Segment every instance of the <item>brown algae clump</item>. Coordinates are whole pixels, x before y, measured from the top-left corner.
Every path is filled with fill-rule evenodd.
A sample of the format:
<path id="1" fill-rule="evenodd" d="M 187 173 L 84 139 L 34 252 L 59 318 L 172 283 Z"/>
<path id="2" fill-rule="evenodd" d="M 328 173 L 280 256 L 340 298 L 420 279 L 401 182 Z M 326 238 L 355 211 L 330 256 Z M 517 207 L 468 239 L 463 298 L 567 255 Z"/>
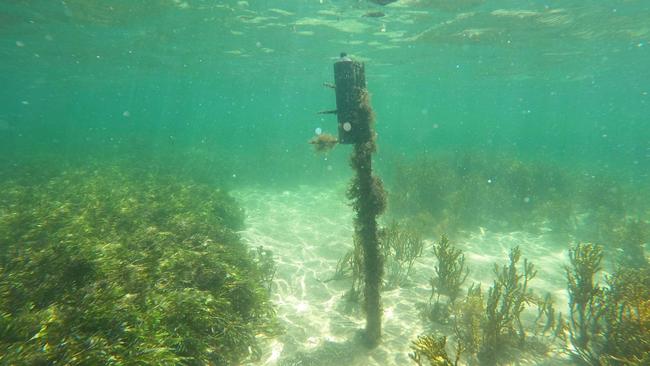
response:
<path id="1" fill-rule="evenodd" d="M 309 143 L 313 145 L 316 152 L 320 153 L 324 153 L 328 152 L 334 148 L 338 142 L 337 138 L 330 134 L 325 133 L 321 133 L 313 137 L 309 142 Z"/>

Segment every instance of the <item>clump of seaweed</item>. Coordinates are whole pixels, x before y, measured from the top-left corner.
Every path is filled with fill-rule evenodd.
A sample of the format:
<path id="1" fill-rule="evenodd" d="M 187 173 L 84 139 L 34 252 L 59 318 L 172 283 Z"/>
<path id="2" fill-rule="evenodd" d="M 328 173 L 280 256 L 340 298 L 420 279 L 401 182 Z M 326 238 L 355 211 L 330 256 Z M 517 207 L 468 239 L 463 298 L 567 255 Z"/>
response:
<path id="1" fill-rule="evenodd" d="M 337 262 L 334 273 L 332 277 L 325 281 L 328 282 L 334 280 L 342 280 L 351 277 L 352 270 L 354 267 L 354 250 L 348 250 Z"/>
<path id="2" fill-rule="evenodd" d="M 472 285 L 468 290 L 466 297 L 459 302 L 453 309 L 454 315 L 454 334 L 458 343 L 457 350 L 458 354 L 464 353 L 468 354 L 469 364 L 477 364 L 476 356 L 480 350 L 482 339 L 482 326 L 485 315 L 485 303 L 483 294 L 480 285 Z"/>
<path id="3" fill-rule="evenodd" d="M 271 250 L 266 249 L 262 246 L 258 246 L 255 250 L 251 250 L 251 257 L 256 265 L 258 270 L 258 274 L 261 281 L 270 293 L 272 289 L 273 282 L 277 270 L 277 266 L 273 258 L 273 254 Z"/>
<path id="4" fill-rule="evenodd" d="M 601 269 L 603 251 L 601 247 L 591 244 L 578 244 L 569 251 L 571 266 L 566 268 L 570 301 L 569 333 L 571 346 L 570 351 L 577 361 L 592 365 L 646 365 L 650 359 L 650 267 L 633 268 L 617 267 L 613 274 L 606 278 L 606 286 L 601 286 L 595 281 Z"/>
<path id="5" fill-rule="evenodd" d="M 458 364 L 458 356 L 453 363 L 445 350 L 447 338 L 445 336 L 437 337 L 430 335 L 422 335 L 412 342 L 411 349 L 414 351 L 408 355 L 418 366 L 453 366 Z"/>
<path id="6" fill-rule="evenodd" d="M 535 277 L 536 273 L 533 264 L 524 259 L 524 263 L 521 273 L 517 265 L 521 256 L 520 247 L 514 247 L 509 254 L 509 265 L 500 268 L 496 264 L 494 270 L 497 277 L 492 286 L 488 291 L 486 299 L 486 317 L 482 325 L 482 340 L 478 355 L 478 359 L 482 365 L 497 365 L 509 350 L 523 347 L 526 335 L 520 316 L 526 305 L 534 302 L 534 297 L 528 289 L 528 282 Z"/>
<path id="7" fill-rule="evenodd" d="M 569 339 L 574 349 L 573 353 L 576 358 L 585 362 L 593 364 L 598 362 L 600 351 L 594 348 L 598 344 L 592 339 L 600 333 L 601 319 L 604 310 L 601 302 L 603 290 L 596 281 L 596 277 L 601 268 L 601 262 L 603 258 L 603 252 L 602 247 L 588 243 L 586 244 L 579 244 L 569 250 L 570 266 L 565 268 L 567 277 L 569 298 Z"/>
<path id="8" fill-rule="evenodd" d="M 542 161 L 524 160 L 518 157 L 481 151 L 469 151 L 461 153 L 440 153 L 425 155 L 412 160 L 401 159 L 393 163 L 391 185 L 391 213 L 417 223 L 430 234 L 437 235 L 462 229 L 474 230 L 480 226 L 495 230 L 517 230 L 538 231 L 552 228 L 554 234 L 563 236 L 562 240 L 577 238 L 593 242 L 611 243 L 623 250 L 622 254 L 629 259 L 639 261 L 645 257 L 637 255 L 639 248 L 635 241 L 622 241 L 613 233 L 634 215 L 642 226 L 649 221 L 647 208 L 649 200 L 647 195 L 638 195 L 638 187 L 631 186 L 623 176 L 577 169 L 570 171 L 557 165 L 551 165 Z M 646 233 L 645 244 L 650 236 Z M 628 235 L 622 230 L 621 235 Z"/>
<path id="9" fill-rule="evenodd" d="M 543 299 L 537 299 L 537 315 L 535 319 L 533 333 L 537 336 L 545 336 L 550 335 L 554 337 L 563 337 L 565 333 L 565 325 L 561 312 L 556 316 L 556 311 L 551 293 L 547 293 Z"/>
<path id="10" fill-rule="evenodd" d="M 603 330 L 605 339 L 600 358 L 614 364 L 644 365 L 650 363 L 650 267 L 630 269 L 620 267 L 607 280 L 608 287 L 604 289 L 601 303 L 604 307 L 604 323 Z"/>
<path id="11" fill-rule="evenodd" d="M 429 305 L 426 310 L 430 319 L 442 323 L 446 322 L 451 312 L 450 310 L 454 305 L 460 293 L 462 285 L 469 274 L 469 270 L 465 264 L 465 257 L 461 250 L 451 245 L 446 235 L 442 235 L 441 240 L 434 244 L 433 250 L 438 262 L 435 268 L 435 276 L 431 278 L 429 282 L 431 286 L 431 295 L 429 301 Z M 444 296 L 448 299 L 445 304 L 440 303 L 440 296 Z M 436 297 L 435 303 L 431 303 L 434 296 Z"/>
<path id="12" fill-rule="evenodd" d="M 355 310 L 360 310 L 359 307 L 363 303 L 364 299 L 365 275 L 363 256 L 363 247 L 357 242 L 358 238 L 355 238 L 354 248 L 346 253 L 343 259 L 337 263 L 337 273 L 341 272 L 343 267 L 347 268 L 342 272 L 349 273 L 352 281 L 351 288 L 344 294 L 345 306 L 345 311 L 349 313 Z"/>
<path id="13" fill-rule="evenodd" d="M 380 243 L 383 257 L 385 258 L 386 275 L 385 277 L 384 288 L 389 289 L 406 285 L 413 269 L 414 261 L 422 255 L 424 246 L 424 242 L 421 236 L 413 230 L 397 222 L 392 222 L 390 225 L 380 231 Z"/>
<path id="14" fill-rule="evenodd" d="M 273 276 L 272 256 L 263 250 L 257 262 L 235 232 L 243 225 L 243 213 L 229 194 L 212 186 L 170 176 L 145 174 L 120 167 L 93 166 L 64 172 L 47 181 L 26 185 L 0 182 L 0 202 L 6 202 L 9 209 L 0 211 L 0 364 L 55 364 L 78 365 L 129 364 L 164 365 L 233 365 L 260 356 L 259 337 L 275 335 L 279 330 L 266 285 Z"/>
<path id="15" fill-rule="evenodd" d="M 335 147 L 339 140 L 334 136 L 330 134 L 325 133 L 321 133 L 313 137 L 309 142 L 309 143 L 313 145 L 314 149 L 317 153 L 325 153 L 331 151 Z"/>
<path id="16" fill-rule="evenodd" d="M 382 288 L 384 290 L 407 285 L 413 272 L 413 263 L 423 254 L 424 242 L 416 232 L 401 223 L 394 222 L 379 231 L 380 248 L 380 255 L 384 259 L 386 274 Z M 346 252 L 344 256 L 339 259 L 334 274 L 330 280 L 339 280 L 351 277 L 352 283 L 351 288 L 344 297 L 348 311 L 363 301 L 363 291 L 365 284 L 365 274 L 363 260 L 363 247 L 355 241 L 354 248 Z"/>
<path id="17" fill-rule="evenodd" d="M 433 295 L 440 293 L 448 298 L 448 314 L 439 313 L 427 314 L 429 319 L 440 323 L 439 319 L 452 320 L 453 332 L 455 340 L 455 364 L 463 357 L 469 365 L 491 366 L 508 362 L 518 354 L 522 353 L 541 354 L 547 351 L 549 343 L 527 336 L 531 331 L 537 334 L 551 333 L 563 328 L 558 326 L 551 330 L 562 318 L 556 318 L 551 296 L 547 296 L 544 300 L 539 300 L 529 288 L 529 282 L 537 275 L 533 264 L 524 259 L 523 267 L 519 265 L 521 254 L 519 247 L 515 247 L 509 252 L 509 265 L 499 266 L 495 265 L 494 271 L 496 278 L 491 288 L 485 294 L 479 285 L 471 285 L 465 298 L 459 299 L 460 287 L 466 278 L 468 271 L 465 266 L 462 252 L 450 246 L 445 237 L 436 246 L 436 253 L 447 262 L 438 265 L 438 278 L 432 282 L 435 286 Z M 533 324 L 524 326 L 521 318 L 524 311 L 530 304 L 538 304 L 541 308 L 538 312 L 538 317 Z M 434 307 L 430 307 L 426 311 L 433 312 Z M 442 270 L 450 276 L 441 275 Z M 446 359 L 434 358 L 444 362 Z M 538 329 L 543 321 L 542 330 Z M 438 346 L 436 343 L 426 343 Z"/>
<path id="18" fill-rule="evenodd" d="M 616 261 L 619 265 L 634 268 L 640 268 L 647 267 L 649 264 L 644 245 L 650 242 L 650 224 L 642 220 L 636 219 L 632 220 L 626 220 L 614 233 L 615 238 L 614 243 L 618 252 Z"/>

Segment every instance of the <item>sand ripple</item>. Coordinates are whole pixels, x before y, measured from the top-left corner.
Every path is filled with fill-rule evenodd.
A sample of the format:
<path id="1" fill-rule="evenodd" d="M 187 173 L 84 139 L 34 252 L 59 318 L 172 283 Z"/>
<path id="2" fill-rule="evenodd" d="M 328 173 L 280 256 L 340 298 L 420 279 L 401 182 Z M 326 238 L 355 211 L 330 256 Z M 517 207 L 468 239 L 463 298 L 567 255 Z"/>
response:
<path id="1" fill-rule="evenodd" d="M 278 309 L 278 315 L 287 332 L 269 343 L 259 365 L 291 365 L 293 356 L 310 352 L 315 355 L 310 361 L 309 365 L 324 364 L 335 361 L 323 359 L 324 350 L 337 350 L 326 353 L 331 356 L 348 357 L 346 362 L 336 361 L 338 365 L 403 365 L 412 363 L 408 358 L 410 342 L 418 335 L 427 331 L 427 326 L 418 317 L 417 303 L 427 302 L 429 295 L 428 279 L 433 273 L 436 262 L 428 241 L 424 256 L 414 265 L 415 273 L 411 286 L 382 292 L 384 312 L 382 345 L 368 353 L 355 348 L 349 343 L 364 325 L 364 319 L 358 314 L 346 314 L 342 309 L 342 297 L 351 284 L 347 281 L 326 281 L 332 277 L 338 260 L 352 247 L 352 210 L 345 202 L 344 187 L 321 189 L 306 186 L 290 191 L 242 190 L 234 193 L 247 211 L 247 229 L 240 234 L 251 247 L 263 246 L 273 251 L 278 268 L 274 284 L 272 298 Z M 539 274 L 531 283 L 531 287 L 540 294 L 553 293 L 560 309 L 566 314 L 566 296 L 563 265 L 566 261 L 566 250 L 547 245 L 543 237 L 521 232 L 505 233 L 492 233 L 485 230 L 480 230 L 453 244 L 464 250 L 471 270 L 467 285 L 473 282 L 482 283 L 485 289 L 491 285 L 494 263 L 506 264 L 510 248 L 520 244 L 523 257 L 529 258 L 537 267 Z"/>

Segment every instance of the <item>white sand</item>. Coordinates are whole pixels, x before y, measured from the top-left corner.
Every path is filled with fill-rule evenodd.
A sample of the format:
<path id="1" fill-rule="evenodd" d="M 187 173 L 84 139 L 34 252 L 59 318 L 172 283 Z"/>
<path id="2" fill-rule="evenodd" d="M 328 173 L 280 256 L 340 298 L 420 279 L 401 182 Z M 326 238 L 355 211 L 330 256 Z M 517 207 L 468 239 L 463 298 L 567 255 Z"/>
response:
<path id="1" fill-rule="evenodd" d="M 342 343 L 352 339 L 364 325 L 364 316 L 344 313 L 341 307 L 343 294 L 350 288 L 350 280 L 325 281 L 333 276 L 337 261 L 352 247 L 353 211 L 346 203 L 344 186 L 325 189 L 304 186 L 291 191 L 242 190 L 233 193 L 247 211 L 247 229 L 240 234 L 251 247 L 263 246 L 273 251 L 277 266 L 272 296 L 286 333 L 267 343 L 262 360 L 256 365 L 285 365 L 298 352 L 316 351 L 333 342 Z M 480 281 L 485 291 L 492 284 L 494 263 L 507 264 L 509 249 L 519 244 L 523 258 L 527 258 L 535 264 L 538 274 L 529 285 L 540 296 L 552 292 L 558 310 L 566 315 L 567 299 L 564 266 L 567 261 L 566 251 L 545 244 L 543 238 L 522 232 L 494 233 L 482 229 L 474 233 L 467 233 L 466 238 L 452 243 L 464 251 L 471 272 L 465 285 Z M 428 240 L 423 256 L 416 262 L 412 286 L 381 292 L 384 311 L 382 344 L 372 352 L 355 352 L 360 356 L 336 365 L 413 365 L 408 356 L 410 344 L 418 335 L 426 332 L 431 325 L 419 319 L 416 304 L 426 302 L 430 294 L 429 279 L 433 274 L 436 261 L 431 248 L 432 241 Z M 539 364 L 539 360 L 522 363 Z"/>

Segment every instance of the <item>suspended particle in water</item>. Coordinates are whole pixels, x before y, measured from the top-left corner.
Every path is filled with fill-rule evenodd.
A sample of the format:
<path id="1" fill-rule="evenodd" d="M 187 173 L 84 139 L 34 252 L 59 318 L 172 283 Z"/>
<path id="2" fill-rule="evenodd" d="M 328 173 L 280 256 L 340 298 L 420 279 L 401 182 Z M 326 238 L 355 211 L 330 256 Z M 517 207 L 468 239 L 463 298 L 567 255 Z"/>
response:
<path id="1" fill-rule="evenodd" d="M 343 125 L 343 127 L 344 131 L 349 132 L 352 128 L 352 127 L 351 123 L 347 122 L 346 121 Z"/>
<path id="2" fill-rule="evenodd" d="M 523 200 L 524 203 L 529 203 L 530 201 L 530 197 L 524 197 Z"/>
<path id="3" fill-rule="evenodd" d="M 23 47 L 25 46 L 24 42 L 23 42 L 19 40 L 18 39 L 15 43 L 17 47 Z"/>
<path id="4" fill-rule="evenodd" d="M 322 134 L 322 129 L 319 127 L 315 129 L 315 134 L 318 135 Z"/>
<path id="5" fill-rule="evenodd" d="M 128 118 L 132 115 L 130 113 L 127 109 L 127 111 L 124 111 L 122 114 L 123 117 Z"/>

